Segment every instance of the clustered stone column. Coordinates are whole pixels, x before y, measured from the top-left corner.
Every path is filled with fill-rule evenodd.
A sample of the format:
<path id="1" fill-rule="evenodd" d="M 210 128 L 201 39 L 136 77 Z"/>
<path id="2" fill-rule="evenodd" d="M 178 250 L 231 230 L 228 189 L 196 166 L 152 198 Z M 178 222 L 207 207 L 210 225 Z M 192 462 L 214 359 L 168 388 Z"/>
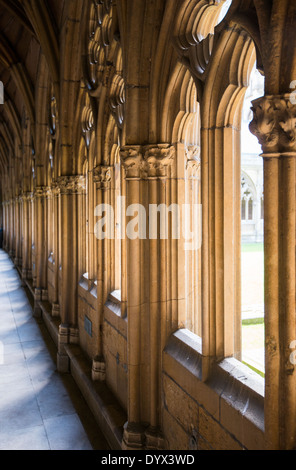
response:
<path id="1" fill-rule="evenodd" d="M 128 421 L 125 426 L 123 440 L 123 449 L 156 448 L 161 448 L 163 444 L 160 428 L 160 388 L 161 350 L 170 332 L 169 327 L 171 322 L 167 305 L 167 252 L 166 247 L 170 240 L 160 239 L 159 230 L 156 230 L 157 237 L 150 237 L 148 223 L 149 205 L 170 204 L 169 179 L 172 175 L 170 170 L 175 160 L 175 148 L 165 144 L 146 146 L 127 146 L 121 149 L 121 159 L 126 175 L 126 196 L 127 216 L 133 216 L 131 208 L 136 212 L 139 205 L 145 208 L 145 215 L 138 208 L 139 231 L 138 236 L 127 238 L 127 299 L 128 333 Z"/>
<path id="2" fill-rule="evenodd" d="M 59 294 L 59 236 L 59 203 L 60 189 L 57 181 L 53 181 L 51 186 L 52 202 L 52 212 L 53 210 L 52 219 L 53 226 L 52 229 L 52 250 L 54 275 L 53 278 L 53 287 L 50 300 L 52 305 L 52 317 L 60 317 Z"/>
<path id="3" fill-rule="evenodd" d="M 22 263 L 21 237 L 22 228 L 21 224 L 21 220 L 20 216 L 21 212 L 21 196 L 19 195 L 14 198 L 14 211 L 15 229 L 14 262 L 15 265 L 19 267 Z"/>
<path id="4" fill-rule="evenodd" d="M 3 211 L 3 224 L 4 228 L 3 239 L 3 248 L 8 252 L 14 263 L 21 271 L 23 279 L 26 279 L 32 275 L 32 267 L 30 240 L 31 230 L 31 226 L 29 223 L 29 219 L 31 214 L 30 207 L 32 201 L 33 195 L 31 192 L 25 192 L 17 196 L 7 200 L 2 203 Z"/>
<path id="5" fill-rule="evenodd" d="M 92 233 L 91 240 L 96 240 L 96 244 L 91 251 L 96 253 L 93 264 L 93 268 L 97 278 L 97 310 L 100 317 L 99 324 L 103 325 L 103 309 L 108 296 L 112 289 L 112 260 L 114 263 L 114 258 L 112 258 L 112 244 L 113 240 L 107 235 L 105 239 L 101 239 Z M 99 165 L 93 169 L 92 176 L 92 180 L 95 186 L 95 192 L 94 196 L 95 204 L 91 207 L 96 207 L 102 205 L 106 205 L 111 206 L 111 195 L 113 176 L 114 171 L 113 167 L 103 165 Z M 100 335 L 95 357 L 93 358 L 92 369 L 92 380 L 105 381 L 106 371 L 106 367 L 103 352 L 102 336 Z M 93 231 L 95 230 L 93 221 Z"/>
<path id="6" fill-rule="evenodd" d="M 32 237 L 31 230 L 32 226 L 31 221 L 31 207 L 33 199 L 33 192 L 22 193 L 22 256 L 22 276 L 23 280 L 30 279 L 32 275 L 32 268 L 31 245 Z"/>
<path id="7" fill-rule="evenodd" d="M 41 316 L 41 310 L 39 302 L 48 300 L 47 281 L 47 260 L 49 254 L 47 248 L 47 228 L 46 224 L 47 220 L 47 199 L 50 192 L 50 188 L 45 186 L 37 186 L 34 191 L 34 196 L 33 201 L 35 218 L 34 216 L 35 229 L 34 231 L 35 237 L 35 295 L 34 316 Z"/>
<path id="8" fill-rule="evenodd" d="M 267 439 L 267 447 L 272 448 L 290 449 L 294 448 L 296 427 L 295 422 L 296 370 L 290 359 L 291 352 L 290 345 L 296 338 L 295 310 L 296 264 L 295 254 L 296 232 L 296 192 L 295 188 L 296 154 L 296 106 L 291 103 L 289 94 L 277 96 L 266 96 L 253 102 L 254 119 L 250 125 L 251 132 L 256 135 L 262 147 L 264 163 L 264 203 L 265 225 L 265 312 L 266 346 L 266 389 L 265 396 L 266 418 L 265 427 Z"/>
<path id="9" fill-rule="evenodd" d="M 57 183 L 59 187 L 59 210 L 60 218 L 59 229 L 60 251 L 59 282 L 60 286 L 59 299 L 61 324 L 59 328 L 58 341 L 57 365 L 60 372 L 64 372 L 68 371 L 69 365 L 69 359 L 65 349 L 65 345 L 70 343 L 77 344 L 79 340 L 77 312 L 77 288 L 78 284 L 77 261 L 78 224 L 81 222 L 77 220 L 78 207 L 81 203 L 83 193 L 85 192 L 85 177 L 80 175 L 74 175 L 72 176 L 62 176 L 57 179 Z"/>
<path id="10" fill-rule="evenodd" d="M 184 262 L 187 268 L 187 280 L 185 288 L 186 308 L 185 312 L 186 318 L 182 320 L 187 323 L 187 328 L 199 336 L 202 337 L 201 292 L 201 215 L 201 160 L 200 156 L 201 150 L 199 145 L 191 145 L 185 147 L 186 167 L 186 175 L 184 193 L 184 202 L 194 210 L 186 214 L 188 231 L 192 231 L 194 239 L 191 243 L 191 250 L 186 251 L 181 248 L 178 250 L 179 256 L 184 253 L 185 257 Z M 178 285 L 182 284 L 179 280 Z"/>

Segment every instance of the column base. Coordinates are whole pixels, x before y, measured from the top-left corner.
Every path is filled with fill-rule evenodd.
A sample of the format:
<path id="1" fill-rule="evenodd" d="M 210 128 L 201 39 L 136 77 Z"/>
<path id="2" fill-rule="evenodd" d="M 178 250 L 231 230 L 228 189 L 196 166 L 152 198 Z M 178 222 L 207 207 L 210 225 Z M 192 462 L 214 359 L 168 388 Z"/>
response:
<path id="1" fill-rule="evenodd" d="M 166 445 L 164 437 L 159 429 L 152 428 L 148 428 L 145 433 L 146 442 L 145 443 L 145 449 L 150 450 L 164 450 L 166 449 Z"/>
<path id="2" fill-rule="evenodd" d="M 21 273 L 22 277 L 23 281 L 24 280 L 28 279 L 28 270 L 25 268 L 23 268 Z"/>
<path id="3" fill-rule="evenodd" d="M 33 314 L 34 318 L 40 318 L 42 314 L 42 311 L 39 303 L 42 299 L 42 290 L 40 289 L 35 289 L 34 294 L 34 312 Z"/>
<path id="4" fill-rule="evenodd" d="M 126 423 L 124 426 L 124 431 L 122 443 L 122 450 L 166 450 L 166 442 L 164 437 L 159 428 L 145 427 L 147 426 L 139 424 L 133 423 Z"/>
<path id="5" fill-rule="evenodd" d="M 60 354 L 58 351 L 57 356 L 57 368 L 58 372 L 63 373 L 68 373 L 70 369 L 70 361 L 68 355 L 64 354 Z"/>
<path id="6" fill-rule="evenodd" d="M 42 301 L 48 301 L 48 290 L 44 289 L 42 289 Z"/>
<path id="7" fill-rule="evenodd" d="M 122 450 L 143 450 L 145 447 L 145 439 L 146 441 L 145 432 L 145 427 L 139 424 L 133 423 L 126 423 L 124 426 L 124 430 L 122 444 Z"/>
<path id="8" fill-rule="evenodd" d="M 104 382 L 106 378 L 106 365 L 103 357 L 96 356 L 93 360 L 92 367 L 92 379 L 93 381 L 97 381 Z"/>
<path id="9" fill-rule="evenodd" d="M 59 304 L 52 304 L 52 317 L 56 318 L 60 316 L 60 308 Z"/>
<path id="10" fill-rule="evenodd" d="M 69 371 L 69 367 L 70 365 L 69 358 L 65 350 L 65 344 L 66 346 L 69 342 L 69 327 L 70 326 L 61 324 L 59 327 L 58 338 L 58 343 L 57 364 L 57 370 L 62 373 L 70 372 Z"/>
<path id="11" fill-rule="evenodd" d="M 70 327 L 69 330 L 69 343 L 72 344 L 79 344 L 79 332 L 78 328 L 74 327 Z"/>

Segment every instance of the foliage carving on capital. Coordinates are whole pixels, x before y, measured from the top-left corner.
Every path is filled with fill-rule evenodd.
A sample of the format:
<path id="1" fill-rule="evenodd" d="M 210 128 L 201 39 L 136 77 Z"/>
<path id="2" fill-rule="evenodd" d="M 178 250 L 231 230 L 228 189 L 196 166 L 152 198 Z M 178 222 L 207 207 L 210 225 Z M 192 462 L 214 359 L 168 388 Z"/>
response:
<path id="1" fill-rule="evenodd" d="M 81 194 L 85 192 L 86 188 L 86 183 L 85 176 L 81 175 L 75 175 L 73 176 L 63 176 L 58 178 L 57 183 L 59 187 L 59 190 L 60 194 Z"/>
<path id="2" fill-rule="evenodd" d="M 192 146 L 187 146 L 185 149 L 186 165 L 186 169 L 188 173 L 188 177 L 191 178 L 196 178 L 198 177 L 198 173 L 200 169 L 201 163 L 200 155 L 201 151 L 200 146 L 196 145 L 190 145 Z"/>
<path id="3" fill-rule="evenodd" d="M 24 202 L 28 202 L 32 201 L 34 196 L 33 192 L 24 192 L 21 197 L 22 201 Z"/>
<path id="4" fill-rule="evenodd" d="M 292 104 L 290 100 L 280 99 L 276 104 L 278 110 L 279 116 L 279 124 L 282 130 L 282 143 L 286 146 L 295 149 L 296 139 L 296 108 L 295 104 Z"/>
<path id="5" fill-rule="evenodd" d="M 146 175 L 145 166 L 142 153 L 142 146 L 127 146 L 120 149 L 121 161 L 123 166 L 125 170 L 127 179 L 132 179 L 136 178 L 139 179 Z"/>
<path id="6" fill-rule="evenodd" d="M 160 177 L 164 177 L 168 176 L 168 168 L 174 164 L 176 152 L 175 151 L 175 147 L 165 144 L 161 145 L 161 144 L 157 146 L 149 146 L 144 149 L 144 159 L 146 164 L 147 172 L 148 177 L 153 177 L 151 178 Z"/>
<path id="7" fill-rule="evenodd" d="M 262 149 L 264 155 L 287 153 L 296 151 L 296 106 L 290 102 L 290 95 L 284 95 L 280 96 L 268 96 L 254 100 L 252 109 L 254 116 L 252 121 L 249 127 L 251 132 L 257 137 Z"/>
<path id="8" fill-rule="evenodd" d="M 174 165 L 176 152 L 175 151 L 175 147 L 168 144 L 158 144 L 160 145 L 138 146 L 129 146 L 122 148 L 120 152 L 121 156 L 121 160 L 125 170 L 127 179 L 131 179 L 136 178 L 141 179 L 165 177 L 168 177 L 168 168 Z"/>
<path id="9" fill-rule="evenodd" d="M 52 195 L 54 196 L 58 196 L 60 193 L 60 188 L 58 183 L 57 180 L 54 180 L 52 183 L 51 187 Z"/>
<path id="10" fill-rule="evenodd" d="M 98 187 L 103 189 L 108 187 L 112 180 L 112 167 L 99 165 L 93 169 L 93 180 L 98 186 Z"/>
<path id="11" fill-rule="evenodd" d="M 36 186 L 34 190 L 34 197 L 37 198 L 44 198 L 49 197 L 51 193 L 51 189 L 50 187 L 42 186 Z"/>

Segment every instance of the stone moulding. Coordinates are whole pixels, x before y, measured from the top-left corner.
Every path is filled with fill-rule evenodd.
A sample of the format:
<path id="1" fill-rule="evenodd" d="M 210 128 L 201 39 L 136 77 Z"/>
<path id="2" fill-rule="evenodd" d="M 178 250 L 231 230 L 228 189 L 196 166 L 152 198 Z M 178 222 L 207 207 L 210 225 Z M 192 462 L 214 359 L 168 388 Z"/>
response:
<path id="1" fill-rule="evenodd" d="M 257 137 L 260 144 L 262 146 L 263 156 L 270 157 L 280 156 L 284 154 L 296 154 L 296 105 L 292 104 L 290 94 L 284 94 L 286 95 L 267 96 L 257 99 L 252 102 L 252 109 L 254 116 L 252 121 L 249 127 L 251 132 Z"/>

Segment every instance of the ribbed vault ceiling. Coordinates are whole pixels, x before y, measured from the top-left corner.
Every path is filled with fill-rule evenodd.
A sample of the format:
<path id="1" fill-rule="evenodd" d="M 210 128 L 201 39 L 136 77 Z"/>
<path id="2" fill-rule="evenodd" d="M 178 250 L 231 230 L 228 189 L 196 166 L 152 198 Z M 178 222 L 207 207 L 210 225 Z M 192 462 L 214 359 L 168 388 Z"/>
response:
<path id="1" fill-rule="evenodd" d="M 35 93 L 42 42 L 39 35 L 50 36 L 54 49 L 57 43 L 59 20 L 62 15 L 64 1 L 46 0 L 0 0 L 0 80 L 4 83 L 5 99 L 5 105 L 0 107 L 0 171 L 3 175 L 4 166 L 9 165 L 9 155 L 14 152 L 16 146 L 20 141 L 21 124 L 25 116 L 29 117 L 33 130 L 35 117 Z M 45 23 L 40 22 L 41 17 Z"/>

